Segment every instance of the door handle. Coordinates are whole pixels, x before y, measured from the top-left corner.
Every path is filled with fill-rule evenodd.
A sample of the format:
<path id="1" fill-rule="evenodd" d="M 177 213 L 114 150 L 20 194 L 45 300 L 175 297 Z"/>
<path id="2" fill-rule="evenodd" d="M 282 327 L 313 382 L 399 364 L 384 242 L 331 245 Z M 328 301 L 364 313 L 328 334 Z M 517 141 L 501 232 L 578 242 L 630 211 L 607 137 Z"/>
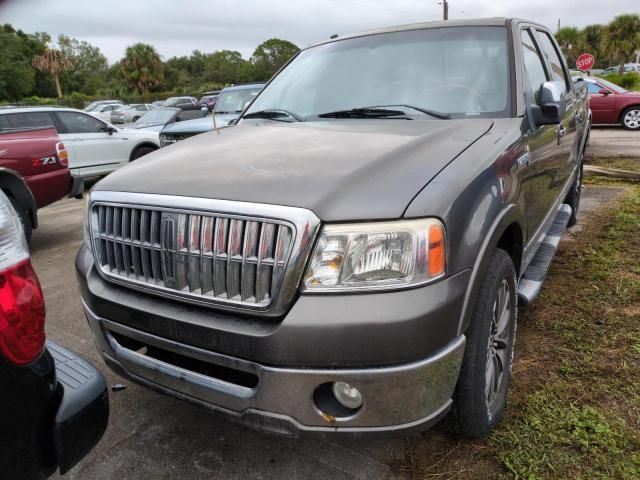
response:
<path id="1" fill-rule="evenodd" d="M 576 112 L 574 117 L 576 122 L 579 123 L 581 123 L 582 122 L 584 117 L 583 118 L 583 114 L 580 110 L 580 112 Z"/>
<path id="2" fill-rule="evenodd" d="M 558 126 L 557 132 L 559 137 L 564 137 L 566 134 L 567 130 L 562 124 Z"/>

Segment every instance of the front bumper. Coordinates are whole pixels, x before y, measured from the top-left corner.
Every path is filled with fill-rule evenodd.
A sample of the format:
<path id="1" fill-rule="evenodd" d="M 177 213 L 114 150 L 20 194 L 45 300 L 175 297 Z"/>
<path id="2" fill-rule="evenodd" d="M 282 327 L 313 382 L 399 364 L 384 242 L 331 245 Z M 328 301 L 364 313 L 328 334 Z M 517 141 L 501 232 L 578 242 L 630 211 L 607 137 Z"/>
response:
<path id="1" fill-rule="evenodd" d="M 427 358 L 414 362 L 386 367 L 335 369 L 278 368 L 220 354 L 172 341 L 98 317 L 84 304 L 85 312 L 99 349 L 107 364 L 120 374 L 132 380 L 168 394 L 206 406 L 252 428 L 288 436 L 335 433 L 358 434 L 409 432 L 427 428 L 439 420 L 448 411 L 462 360 L 465 343 L 464 336 L 457 337 L 443 348 Z M 364 405 L 353 415 L 338 417 L 328 414 L 320 408 L 314 397 L 319 386 L 337 381 L 349 383 L 359 389 L 364 399 Z M 203 374 L 202 364 L 211 365 L 214 372 L 220 372 L 219 377 L 209 372 Z M 192 370 L 184 365 L 190 362 L 197 367 Z M 178 362 L 167 361 L 168 357 L 182 359 Z"/>

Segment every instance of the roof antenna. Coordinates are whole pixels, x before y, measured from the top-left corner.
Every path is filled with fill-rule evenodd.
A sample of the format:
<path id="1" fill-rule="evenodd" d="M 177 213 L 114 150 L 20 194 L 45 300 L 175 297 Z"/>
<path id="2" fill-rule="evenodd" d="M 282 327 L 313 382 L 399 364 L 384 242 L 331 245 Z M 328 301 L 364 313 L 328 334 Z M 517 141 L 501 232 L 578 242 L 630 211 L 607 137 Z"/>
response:
<path id="1" fill-rule="evenodd" d="M 338 38 L 338 34 L 334 34 L 330 36 L 330 39 L 334 39 Z"/>

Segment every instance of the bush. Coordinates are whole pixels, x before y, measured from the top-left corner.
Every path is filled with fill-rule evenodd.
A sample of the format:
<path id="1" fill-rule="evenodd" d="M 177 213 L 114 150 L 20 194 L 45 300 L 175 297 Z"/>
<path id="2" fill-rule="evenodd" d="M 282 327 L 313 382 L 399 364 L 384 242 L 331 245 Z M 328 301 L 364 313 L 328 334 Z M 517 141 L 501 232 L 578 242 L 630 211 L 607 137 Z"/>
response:
<path id="1" fill-rule="evenodd" d="M 632 72 L 629 72 L 621 75 L 619 74 L 611 74 L 604 77 L 601 77 L 607 80 L 628 90 L 640 90 L 640 74 Z"/>

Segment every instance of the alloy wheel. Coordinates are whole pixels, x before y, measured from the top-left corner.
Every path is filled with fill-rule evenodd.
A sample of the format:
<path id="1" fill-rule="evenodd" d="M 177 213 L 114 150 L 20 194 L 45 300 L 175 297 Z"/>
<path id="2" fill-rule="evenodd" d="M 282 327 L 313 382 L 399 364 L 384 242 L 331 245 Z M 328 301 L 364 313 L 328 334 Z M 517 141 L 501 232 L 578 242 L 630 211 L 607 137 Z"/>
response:
<path id="1" fill-rule="evenodd" d="M 493 310 L 493 315 L 488 342 L 485 376 L 485 394 L 488 410 L 493 413 L 500 398 L 500 393 L 506 378 L 509 359 L 508 360 L 509 328 L 512 314 L 511 295 L 510 286 L 506 279 L 503 279 L 496 293 Z"/>
<path id="2" fill-rule="evenodd" d="M 640 128 L 640 109 L 634 109 L 628 111 L 625 115 L 623 121 L 626 127 L 632 129 L 636 129 Z"/>

